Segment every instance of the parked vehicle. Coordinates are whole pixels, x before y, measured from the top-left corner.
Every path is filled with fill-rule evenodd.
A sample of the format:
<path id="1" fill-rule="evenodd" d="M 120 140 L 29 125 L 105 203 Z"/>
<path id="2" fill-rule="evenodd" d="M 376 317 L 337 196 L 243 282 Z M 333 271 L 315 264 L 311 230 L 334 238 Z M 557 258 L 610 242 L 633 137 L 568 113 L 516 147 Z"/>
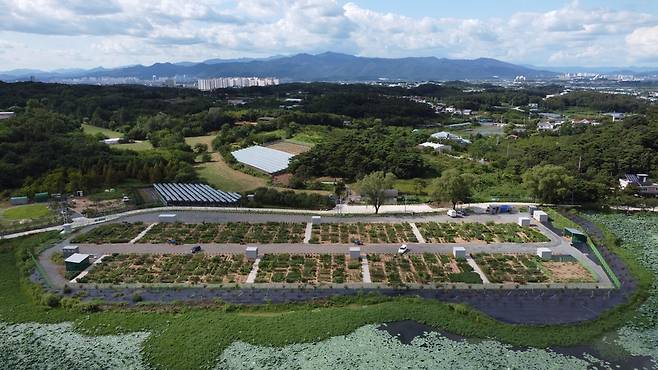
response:
<path id="1" fill-rule="evenodd" d="M 191 249 L 191 253 L 194 254 L 202 251 L 202 250 L 201 246 L 197 246 L 199 245 L 192 247 Z"/>
<path id="2" fill-rule="evenodd" d="M 353 239 L 353 241 L 354 245 L 359 246 L 363 245 L 363 242 L 359 239 Z"/>
<path id="3" fill-rule="evenodd" d="M 398 254 L 404 254 L 408 252 L 409 250 L 408 246 L 405 244 L 404 244 L 398 248 Z"/>
<path id="4" fill-rule="evenodd" d="M 167 239 L 167 241 L 165 241 L 169 244 L 171 244 L 175 245 L 179 244 L 177 240 L 173 239 Z"/>
<path id="5" fill-rule="evenodd" d="M 453 209 L 451 209 L 447 211 L 447 215 L 450 217 L 455 218 L 463 217 L 463 213 L 461 213 Z"/>

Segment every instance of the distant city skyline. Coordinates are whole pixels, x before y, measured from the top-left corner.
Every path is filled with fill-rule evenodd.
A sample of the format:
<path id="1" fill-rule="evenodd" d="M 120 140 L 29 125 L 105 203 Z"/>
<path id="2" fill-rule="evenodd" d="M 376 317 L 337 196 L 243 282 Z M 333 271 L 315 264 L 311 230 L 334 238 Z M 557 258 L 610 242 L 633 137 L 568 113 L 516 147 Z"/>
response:
<path id="1" fill-rule="evenodd" d="M 423 0 L 395 1 L 357 0 L 349 1 L 303 0 L 211 0 L 189 1 L 163 0 L 0 0 L 0 70 L 109 67 L 160 62 L 200 61 L 215 58 L 261 57 L 331 51 L 371 57 L 387 57 L 430 56 L 467 59 L 489 57 L 513 63 L 548 67 L 573 66 L 592 67 L 615 66 L 658 67 L 658 2 L 648 0 L 602 1 L 538 1 L 510 0 L 502 1 L 468 0 L 460 2 Z"/>

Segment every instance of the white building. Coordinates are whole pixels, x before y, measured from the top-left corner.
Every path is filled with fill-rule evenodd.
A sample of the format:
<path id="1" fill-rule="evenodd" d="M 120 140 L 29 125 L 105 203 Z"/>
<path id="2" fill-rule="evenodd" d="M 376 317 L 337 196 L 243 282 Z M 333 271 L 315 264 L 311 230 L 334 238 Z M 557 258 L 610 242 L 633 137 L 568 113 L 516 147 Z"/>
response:
<path id="1" fill-rule="evenodd" d="M 450 151 L 453 148 L 449 145 L 441 144 L 439 143 L 429 142 L 425 142 L 418 145 L 423 148 L 431 148 L 438 152 Z"/>
<path id="2" fill-rule="evenodd" d="M 15 112 L 0 112 L 0 120 L 5 119 L 11 118 L 15 116 Z"/>
<path id="3" fill-rule="evenodd" d="M 431 137 L 440 140 L 446 140 L 458 142 L 462 144 L 467 144 L 465 145 L 471 144 L 471 141 L 463 138 L 462 137 L 445 131 L 443 131 L 432 134 Z"/>
<path id="4" fill-rule="evenodd" d="M 259 86 L 279 85 L 279 79 L 272 77 L 218 77 L 220 78 L 204 79 L 199 79 L 197 82 L 198 89 L 204 91 L 210 91 L 215 89 L 228 88 L 237 88 Z"/>
<path id="5" fill-rule="evenodd" d="M 619 179 L 620 188 L 624 189 L 630 185 L 636 186 L 640 195 L 647 195 L 658 196 L 658 184 L 650 180 L 648 174 L 626 174 L 624 178 Z"/>

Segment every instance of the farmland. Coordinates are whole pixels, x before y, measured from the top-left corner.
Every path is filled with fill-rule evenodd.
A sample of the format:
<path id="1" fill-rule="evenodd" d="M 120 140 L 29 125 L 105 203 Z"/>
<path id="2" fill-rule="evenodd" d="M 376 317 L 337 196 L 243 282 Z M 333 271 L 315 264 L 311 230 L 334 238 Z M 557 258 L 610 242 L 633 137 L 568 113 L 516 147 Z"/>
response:
<path id="1" fill-rule="evenodd" d="M 342 224 L 314 224 L 312 238 L 309 242 L 323 244 L 334 243 L 348 244 L 356 240 L 360 240 L 365 243 L 394 243 L 417 242 L 410 225 L 407 223 L 389 224 L 379 223 L 346 223 Z"/>
<path id="2" fill-rule="evenodd" d="M 299 243 L 303 241 L 306 224 L 302 223 L 282 223 L 270 222 L 261 224 L 239 223 L 228 223 L 224 224 L 216 223 L 188 224 L 177 223 L 159 224 L 150 229 L 140 241 L 144 243 L 164 243 L 171 239 L 187 244 L 196 243 L 259 243 L 263 244 L 272 243 Z"/>
<path id="3" fill-rule="evenodd" d="M 417 223 L 417 227 L 428 243 L 452 243 L 475 242 L 484 242 L 488 243 L 499 242 L 521 243 L 540 242 L 546 242 L 550 240 L 539 231 L 530 227 L 522 227 L 516 224 L 496 224 L 492 222 L 486 224 L 478 223 L 443 223 L 430 222 L 426 223 Z"/>
<path id="4" fill-rule="evenodd" d="M 83 283 L 91 282 L 96 283 L 119 284 L 144 283 L 166 283 L 189 284 L 206 283 L 210 284 L 233 283 L 243 283 L 251 269 L 251 263 L 242 255 L 220 255 L 209 257 L 202 254 L 190 255 L 125 255 L 115 254 L 104 258 L 101 264 L 96 264 L 89 274 L 79 280 Z"/>
<path id="5" fill-rule="evenodd" d="M 399 285 L 407 283 L 420 284 L 436 283 L 459 282 L 474 284 L 483 283 L 478 274 L 474 272 L 472 267 L 463 260 L 457 260 L 447 255 L 425 253 L 421 255 L 409 255 L 369 254 L 367 257 L 370 267 L 370 272 L 372 283 L 385 283 L 391 285 Z"/>
<path id="6" fill-rule="evenodd" d="M 557 260 L 553 261 L 542 261 L 539 257 L 532 255 L 490 254 L 479 253 L 474 255 L 474 260 L 492 283 L 515 283 L 519 284 L 534 283 L 587 283 L 596 282 L 594 276 L 584 267 L 577 261 L 561 261 Z"/>
<path id="7" fill-rule="evenodd" d="M 357 283 L 362 282 L 361 267 L 359 260 L 351 261 L 348 256 L 344 255 L 317 254 L 296 255 L 284 254 L 267 254 L 261 258 L 258 273 L 256 279 L 256 283 L 306 283 L 310 284 L 333 283 L 339 284 L 352 282 Z"/>
<path id="8" fill-rule="evenodd" d="M 77 236 L 72 239 L 72 243 L 89 243 L 93 244 L 114 243 L 126 243 L 136 237 L 140 232 L 144 230 L 146 226 L 141 222 L 134 223 L 114 223 L 101 225 L 88 232 Z"/>

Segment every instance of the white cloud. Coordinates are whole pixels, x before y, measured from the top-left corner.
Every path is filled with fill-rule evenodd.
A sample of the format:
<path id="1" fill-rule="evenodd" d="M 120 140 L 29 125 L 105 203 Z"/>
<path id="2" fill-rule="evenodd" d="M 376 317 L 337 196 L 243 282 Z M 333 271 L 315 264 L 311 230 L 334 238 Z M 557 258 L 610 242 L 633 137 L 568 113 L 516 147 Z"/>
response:
<path id="1" fill-rule="evenodd" d="M 368 9 L 353 3 L 342 5 L 332 0 L 0 0 L 0 38 L 5 34 L 20 35 L 25 45 L 39 45 L 25 48 L 30 55 L 54 55 L 56 50 L 65 56 L 85 55 L 81 60 L 36 58 L 30 67 L 50 68 L 49 64 L 67 63 L 77 67 L 83 59 L 92 65 L 115 65 L 166 61 L 245 56 L 260 56 L 306 52 L 337 51 L 380 57 L 431 56 L 458 58 L 493 57 L 512 62 L 545 65 L 573 64 L 588 65 L 618 64 L 658 60 L 658 19 L 652 14 L 584 7 L 576 1 L 561 8 L 543 12 L 518 12 L 503 18 L 477 19 L 446 17 L 412 17 Z M 0 65 L 13 65 L 28 58 L 8 59 L 5 54 L 0 60 Z M 90 45 L 98 55 L 88 55 Z"/>
<path id="2" fill-rule="evenodd" d="M 658 26 L 654 26 L 652 27 L 643 27 L 636 29 L 631 33 L 625 39 L 628 50 L 629 53 L 638 60 L 643 61 L 649 61 L 654 62 L 658 61 Z"/>

